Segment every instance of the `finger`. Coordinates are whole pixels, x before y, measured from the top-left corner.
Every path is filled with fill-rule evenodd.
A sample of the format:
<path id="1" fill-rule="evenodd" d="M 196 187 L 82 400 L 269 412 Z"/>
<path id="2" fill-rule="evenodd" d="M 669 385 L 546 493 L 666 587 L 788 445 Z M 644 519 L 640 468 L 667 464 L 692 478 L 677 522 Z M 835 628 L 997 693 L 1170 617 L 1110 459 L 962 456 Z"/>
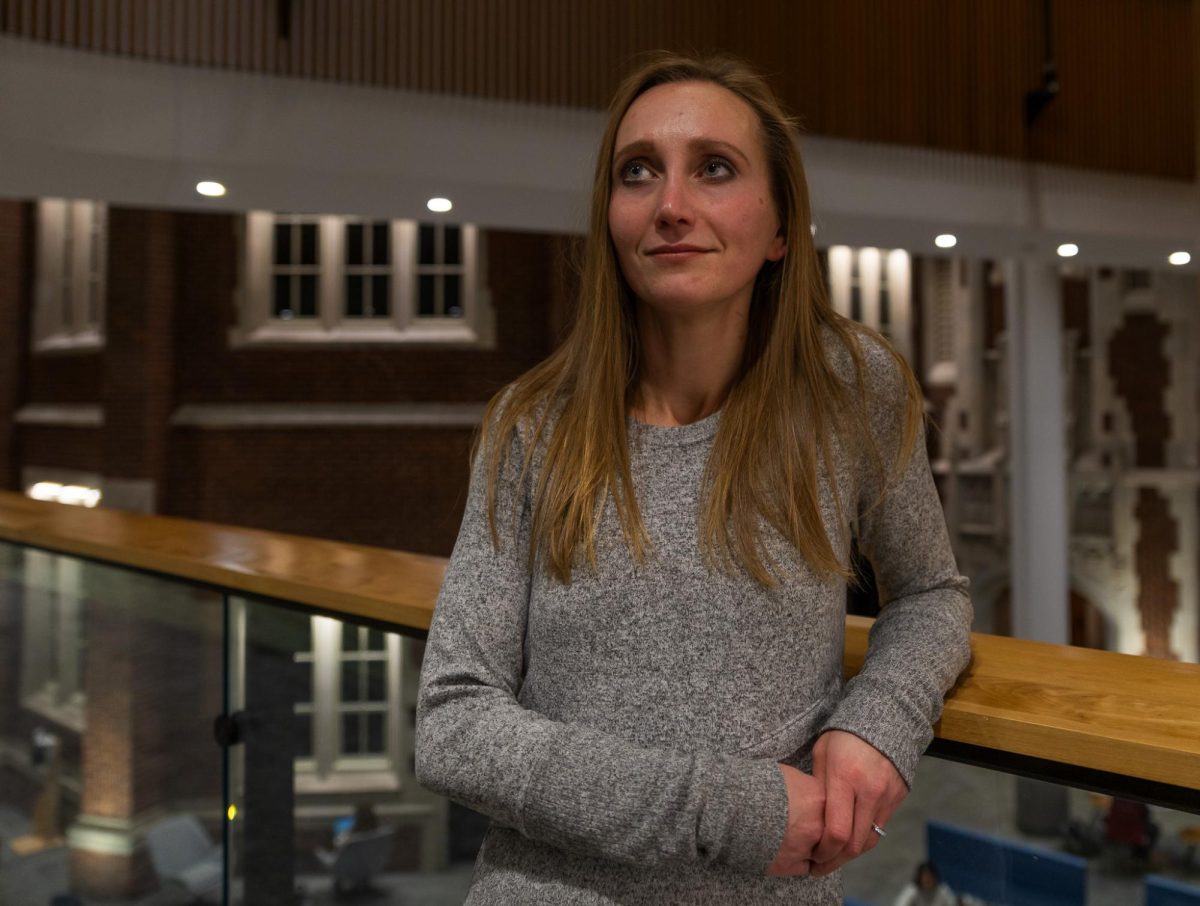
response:
<path id="1" fill-rule="evenodd" d="M 811 877 L 821 877 L 829 875 L 841 867 L 845 860 L 839 859 L 841 858 L 822 863 L 814 863 L 811 867 L 809 873 Z"/>
<path id="2" fill-rule="evenodd" d="M 768 870 L 767 875 L 778 877 L 786 877 L 805 876 L 810 873 L 812 866 L 811 860 L 795 857 L 776 861 Z"/>
<path id="3" fill-rule="evenodd" d="M 900 789 L 890 795 L 886 794 L 879 799 L 872 822 L 882 829 L 885 829 L 909 791 L 902 784 Z M 883 837 L 873 832 L 871 836 L 875 838 L 868 848 L 874 847 Z"/>
<path id="4" fill-rule="evenodd" d="M 851 837 L 853 831 L 855 794 L 852 787 L 836 777 L 831 777 L 827 786 L 825 808 L 825 825 L 821 839 L 812 854 L 812 861 L 817 864 L 831 861 L 839 855 Z"/>
<path id="5" fill-rule="evenodd" d="M 892 795 L 884 798 L 880 803 L 880 809 L 877 814 L 876 821 L 880 827 L 885 827 L 908 794 L 908 788 L 901 784 L 899 789 Z"/>
<path id="6" fill-rule="evenodd" d="M 825 755 L 828 736 L 823 734 L 817 741 L 812 750 L 812 776 L 823 782 L 825 781 L 826 761 Z"/>
<path id="7" fill-rule="evenodd" d="M 878 799 L 861 796 L 856 799 L 854 826 L 851 839 L 848 843 L 844 853 L 852 858 L 857 856 L 873 848 L 879 841 L 880 835 L 875 832 L 876 816 L 881 812 L 882 802 Z"/>
<path id="8" fill-rule="evenodd" d="M 877 823 L 882 827 L 896 807 L 892 803 L 867 797 L 857 797 L 855 801 L 853 826 L 850 836 L 840 851 L 831 857 L 822 860 L 814 850 L 814 863 L 810 871 L 812 875 L 818 877 L 830 874 L 860 855 L 875 847 L 881 838 L 873 829 L 873 825 Z M 877 816 L 875 820 L 871 820 L 873 815 Z"/>
<path id="9" fill-rule="evenodd" d="M 869 851 L 879 844 L 885 835 L 874 830 L 877 825 L 881 830 L 885 828 L 907 793 L 907 788 L 902 788 L 898 794 L 886 795 L 880 798 L 874 812 L 874 817 L 870 821 L 864 852 Z M 856 831 L 857 829 L 857 816 L 856 818 Z"/>

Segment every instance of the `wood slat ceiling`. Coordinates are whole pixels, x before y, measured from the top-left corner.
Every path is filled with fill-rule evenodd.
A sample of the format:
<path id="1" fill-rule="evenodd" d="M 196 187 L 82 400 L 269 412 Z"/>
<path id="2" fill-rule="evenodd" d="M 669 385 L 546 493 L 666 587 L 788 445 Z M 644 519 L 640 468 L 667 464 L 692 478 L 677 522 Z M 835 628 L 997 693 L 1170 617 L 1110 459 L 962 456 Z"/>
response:
<path id="1" fill-rule="evenodd" d="M 1031 131 L 1023 123 L 1023 98 L 1041 79 L 1043 37 L 1042 0 L 761 0 L 743 5 L 697 0 L 317 0 L 0 0 L 0 32 L 101 52 L 161 61 L 397 88 L 577 107 L 603 107 L 617 80 L 640 52 L 660 47 L 737 52 L 766 71 L 811 132 L 853 139 L 915 145 L 1181 179 L 1193 179 L 1196 165 L 1194 81 L 1195 47 L 1192 0 L 1054 0 L 1053 36 L 1062 92 Z"/>

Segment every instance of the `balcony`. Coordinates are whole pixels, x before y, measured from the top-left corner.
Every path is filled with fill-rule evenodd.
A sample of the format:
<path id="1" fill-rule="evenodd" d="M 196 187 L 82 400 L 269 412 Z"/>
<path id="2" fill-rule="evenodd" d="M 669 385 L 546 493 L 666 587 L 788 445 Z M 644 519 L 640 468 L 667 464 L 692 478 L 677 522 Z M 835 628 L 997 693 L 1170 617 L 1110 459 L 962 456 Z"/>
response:
<path id="1" fill-rule="evenodd" d="M 81 903 L 326 903 L 352 891 L 359 902 L 461 903 L 486 820 L 425 791 L 413 779 L 412 728 L 422 647 L 445 563 L 437 558 L 232 527 L 44 503 L 0 492 L 0 904 L 42 904 L 69 894 Z M 889 905 L 919 863 L 932 856 L 950 885 L 987 903 L 1200 903 L 1200 767 L 1199 666 L 976 634 L 972 664 L 951 695 L 912 794 L 890 823 L 887 841 L 843 871 L 850 902 Z M 853 675 L 865 656 L 870 620 L 847 619 L 846 675 Z M 1154 841 L 1130 843 L 1106 817 L 1125 814 L 1156 826 Z"/>

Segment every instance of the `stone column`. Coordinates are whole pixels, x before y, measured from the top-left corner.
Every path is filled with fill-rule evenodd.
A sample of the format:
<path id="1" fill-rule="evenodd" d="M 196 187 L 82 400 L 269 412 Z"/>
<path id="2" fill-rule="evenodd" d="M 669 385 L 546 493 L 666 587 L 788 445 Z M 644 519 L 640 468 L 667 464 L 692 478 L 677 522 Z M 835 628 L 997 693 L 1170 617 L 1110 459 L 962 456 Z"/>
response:
<path id="1" fill-rule="evenodd" d="M 245 782 L 242 863 L 238 869 L 245 882 L 245 902 L 270 906 L 290 906 L 298 902 L 295 886 L 296 855 L 294 801 L 295 718 L 294 707 L 306 665 L 295 663 L 294 652 L 307 646 L 309 616 L 252 601 L 246 603 L 245 714 L 243 723 L 244 777 Z"/>
<path id="2" fill-rule="evenodd" d="M 1020 259 L 1005 264 L 1006 316 L 1008 337 L 1010 446 L 1011 584 L 1012 633 L 1016 637 L 1061 644 L 1069 641 L 1068 487 L 1061 303 L 1058 272 L 1052 264 Z M 1016 819 L 1019 829 L 1030 834 L 1055 834 L 1068 815 L 1067 789 L 1062 786 L 1019 777 L 1017 785 Z"/>
<path id="3" fill-rule="evenodd" d="M 103 602 L 104 593 L 85 612 L 85 630 L 88 642 L 85 672 L 86 724 L 82 749 L 80 814 L 68 831 L 72 891 L 95 898 L 128 899 L 154 888 L 155 882 L 147 851 L 138 844 L 147 811 L 160 800 L 161 766 L 153 762 L 161 747 L 150 743 L 156 717 L 156 674 L 154 649 L 144 641 L 141 623 L 131 607 Z M 112 585 L 101 580 L 100 587 L 112 591 Z"/>
<path id="4" fill-rule="evenodd" d="M 105 506 L 142 512 L 158 512 L 166 470 L 166 453 L 173 384 L 172 375 L 173 313 L 176 291 L 176 213 L 114 207 L 109 212 L 108 285 L 104 361 L 104 404 L 106 420 L 101 452 Z"/>
<path id="5" fill-rule="evenodd" d="M 1057 269 L 1052 265 L 1023 259 L 1006 263 L 1006 299 L 1009 342 L 1009 405 L 1011 457 L 1011 523 L 1013 636 L 1065 645 L 1069 640 L 1068 487 L 1061 310 Z"/>

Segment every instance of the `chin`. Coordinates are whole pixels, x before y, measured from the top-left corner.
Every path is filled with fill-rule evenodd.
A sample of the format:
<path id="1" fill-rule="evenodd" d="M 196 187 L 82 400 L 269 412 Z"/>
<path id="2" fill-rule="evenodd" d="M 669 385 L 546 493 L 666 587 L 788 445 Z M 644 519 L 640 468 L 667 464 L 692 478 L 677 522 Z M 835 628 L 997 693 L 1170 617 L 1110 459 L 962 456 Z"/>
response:
<path id="1" fill-rule="evenodd" d="M 694 293 L 676 292 L 648 294 L 645 298 L 641 298 L 640 302 L 650 310 L 664 314 L 681 315 L 697 313 L 722 305 L 720 301 L 709 296 Z"/>

